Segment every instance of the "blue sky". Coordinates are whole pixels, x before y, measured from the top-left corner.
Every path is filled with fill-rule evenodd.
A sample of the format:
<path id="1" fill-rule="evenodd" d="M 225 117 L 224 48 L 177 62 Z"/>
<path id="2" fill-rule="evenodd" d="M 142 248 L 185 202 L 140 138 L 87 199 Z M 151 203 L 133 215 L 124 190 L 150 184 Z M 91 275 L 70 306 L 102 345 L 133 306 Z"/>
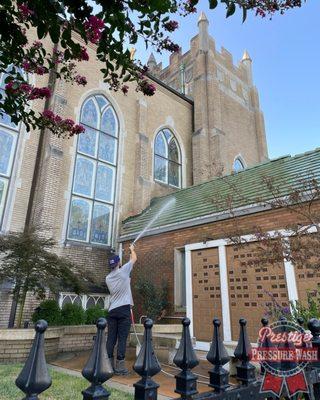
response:
<path id="1" fill-rule="evenodd" d="M 264 113 L 269 152 L 269 156 L 273 158 L 287 154 L 297 154 L 320 146 L 320 48 L 319 44 L 320 36 L 320 0 L 310 0 L 300 9 L 292 10 L 281 16 L 276 16 L 272 20 L 256 17 L 252 14 L 248 15 L 247 21 L 243 24 L 239 13 L 225 20 L 225 12 L 222 6 L 215 10 L 208 10 L 208 0 L 201 0 L 198 6 L 198 14 L 178 19 L 180 25 L 179 30 L 173 34 L 174 40 L 182 46 L 183 52 L 189 48 L 189 41 L 197 32 L 197 21 L 200 11 L 204 11 L 209 19 L 209 33 L 215 38 L 217 51 L 223 46 L 232 53 L 235 64 L 241 59 L 244 49 L 247 49 L 253 61 L 254 81 L 259 90 L 261 107 Z M 139 46 L 137 50 L 136 57 L 146 62 L 149 52 Z M 168 54 L 155 54 L 158 61 L 162 60 L 166 66 L 168 62 Z"/>

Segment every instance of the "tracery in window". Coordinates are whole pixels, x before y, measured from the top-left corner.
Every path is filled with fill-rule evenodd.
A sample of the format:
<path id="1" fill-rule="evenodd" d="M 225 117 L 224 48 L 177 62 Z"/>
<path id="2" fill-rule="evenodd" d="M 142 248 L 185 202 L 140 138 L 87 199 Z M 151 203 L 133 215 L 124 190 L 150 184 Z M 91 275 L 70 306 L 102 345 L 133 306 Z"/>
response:
<path id="1" fill-rule="evenodd" d="M 155 139 L 154 146 L 154 179 L 174 187 L 181 187 L 181 153 L 179 145 L 175 137 L 172 132 L 168 129 L 164 129 L 159 131 Z"/>
<path id="2" fill-rule="evenodd" d="M 118 121 L 113 108 L 106 98 L 102 94 L 89 97 L 82 106 L 80 122 L 85 128 L 85 132 L 79 135 L 78 140 L 73 182 L 67 239 L 103 245 L 111 245 L 112 224 L 114 204 L 118 141 Z"/>
<path id="3" fill-rule="evenodd" d="M 245 166 L 243 161 L 238 157 L 234 160 L 233 167 L 233 171 L 235 172 L 239 172 L 245 169 Z"/>

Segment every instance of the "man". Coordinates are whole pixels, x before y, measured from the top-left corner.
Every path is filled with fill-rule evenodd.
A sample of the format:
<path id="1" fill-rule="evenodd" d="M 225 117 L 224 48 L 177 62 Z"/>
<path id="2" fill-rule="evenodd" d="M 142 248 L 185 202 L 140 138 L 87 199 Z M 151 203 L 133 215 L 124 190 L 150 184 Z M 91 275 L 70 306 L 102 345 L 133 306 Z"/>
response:
<path id="1" fill-rule="evenodd" d="M 121 266 L 120 257 L 117 255 L 112 256 L 109 260 L 109 264 L 111 271 L 106 277 L 106 281 L 110 294 L 110 305 L 107 319 L 108 323 L 107 354 L 116 375 L 127 375 L 128 371 L 125 366 L 125 362 L 126 344 L 131 324 L 131 308 L 133 304 L 131 289 L 130 285 L 131 281 L 130 274 L 134 264 L 137 260 L 137 257 L 133 243 L 130 247 L 130 258 L 129 262 Z M 114 363 L 114 347 L 118 341 L 117 354 L 117 358 Z"/>

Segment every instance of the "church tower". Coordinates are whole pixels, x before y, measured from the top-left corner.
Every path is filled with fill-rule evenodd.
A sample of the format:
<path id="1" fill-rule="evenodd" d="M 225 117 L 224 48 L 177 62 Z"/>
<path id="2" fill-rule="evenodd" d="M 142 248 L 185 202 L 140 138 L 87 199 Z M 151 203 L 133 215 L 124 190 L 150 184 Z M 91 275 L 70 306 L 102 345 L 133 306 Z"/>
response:
<path id="1" fill-rule="evenodd" d="M 181 51 L 170 55 L 170 65 L 162 70 L 161 65 L 157 64 L 153 56 L 149 59 L 151 73 L 176 90 L 193 99 L 194 103 L 194 127 L 192 140 L 193 152 L 193 184 L 204 182 L 216 176 L 227 174 L 235 170 L 235 161 L 244 168 L 260 163 L 268 159 L 263 115 L 260 109 L 258 92 L 253 82 L 252 61 L 247 51 L 244 52 L 242 60 L 235 66 L 232 56 L 226 49 L 222 48 L 220 52 L 216 50 L 215 41 L 209 34 L 209 22 L 203 11 L 198 20 L 198 34 L 191 40 L 190 50 L 183 54 Z"/>

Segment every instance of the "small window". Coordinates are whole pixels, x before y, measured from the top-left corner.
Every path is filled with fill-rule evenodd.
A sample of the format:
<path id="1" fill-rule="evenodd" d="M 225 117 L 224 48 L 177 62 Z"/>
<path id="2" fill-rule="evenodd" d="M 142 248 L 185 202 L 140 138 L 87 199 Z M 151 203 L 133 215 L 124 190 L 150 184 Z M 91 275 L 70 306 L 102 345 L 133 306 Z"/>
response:
<path id="1" fill-rule="evenodd" d="M 180 148 L 178 142 L 172 132 L 168 129 L 163 129 L 157 134 L 154 145 L 154 180 L 167 184 L 171 186 L 181 188 L 181 155 Z"/>
<path id="2" fill-rule="evenodd" d="M 245 169 L 244 162 L 238 157 L 237 157 L 234 162 L 233 165 L 233 171 L 235 172 L 239 172 Z"/>

